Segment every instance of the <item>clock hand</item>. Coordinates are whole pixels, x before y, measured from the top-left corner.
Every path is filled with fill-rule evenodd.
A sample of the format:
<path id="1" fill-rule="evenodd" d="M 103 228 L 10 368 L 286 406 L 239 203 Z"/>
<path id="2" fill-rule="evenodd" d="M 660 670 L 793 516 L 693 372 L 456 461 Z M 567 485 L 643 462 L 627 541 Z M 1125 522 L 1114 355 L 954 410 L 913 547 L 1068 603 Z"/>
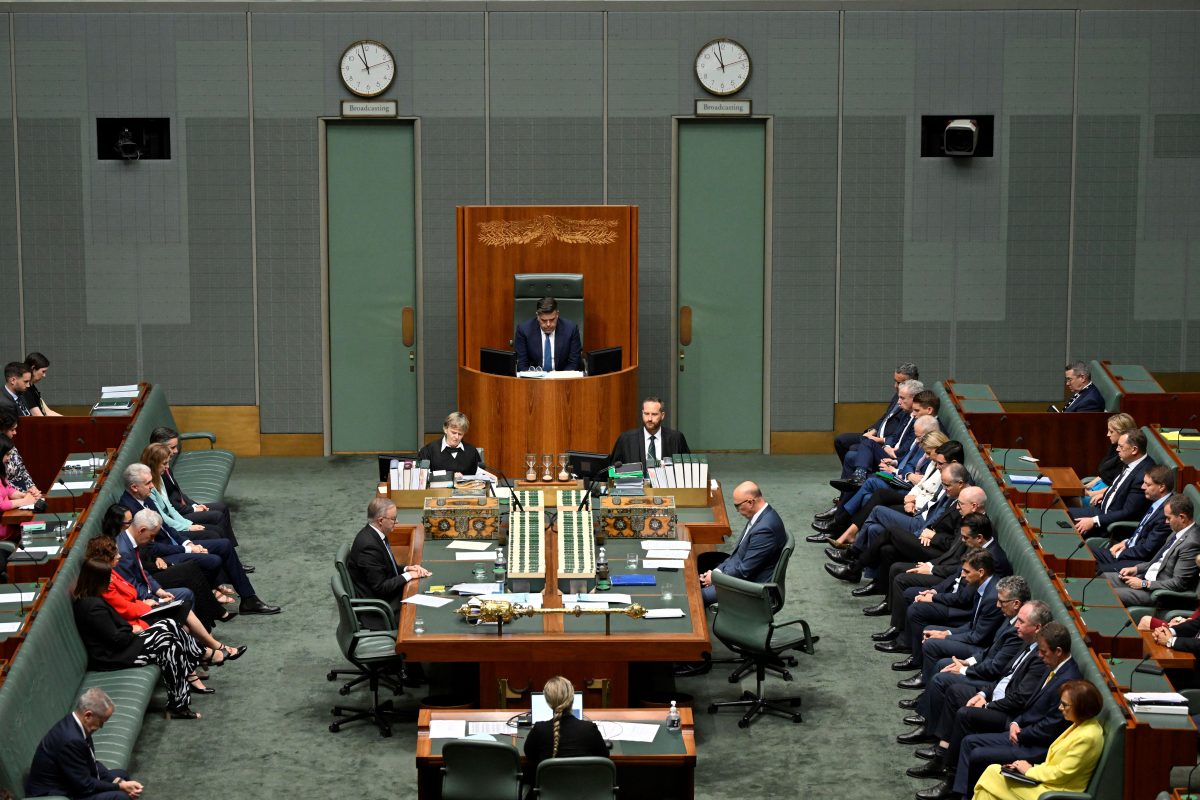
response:
<path id="1" fill-rule="evenodd" d="M 719 41 L 718 44 L 717 59 L 723 72 L 726 66 L 724 63 L 722 57 L 722 51 L 721 44 Z"/>
<path id="2" fill-rule="evenodd" d="M 723 66 L 732 66 L 735 64 L 742 63 L 747 61 L 748 60 L 745 58 L 730 62 L 727 64 Z"/>
<path id="3" fill-rule="evenodd" d="M 371 67 L 367 61 L 365 50 L 365 46 L 360 45 L 360 58 L 369 75 Z"/>

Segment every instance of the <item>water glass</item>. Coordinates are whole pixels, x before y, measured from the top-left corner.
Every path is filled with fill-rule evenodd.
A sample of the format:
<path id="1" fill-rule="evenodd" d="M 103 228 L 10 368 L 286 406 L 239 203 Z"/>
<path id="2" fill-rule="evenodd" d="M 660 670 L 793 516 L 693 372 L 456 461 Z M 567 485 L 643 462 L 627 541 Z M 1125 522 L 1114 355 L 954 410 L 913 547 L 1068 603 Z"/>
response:
<path id="1" fill-rule="evenodd" d="M 673 600 L 673 583 L 669 580 L 661 580 L 660 596 L 663 601 L 669 601 Z"/>
<path id="2" fill-rule="evenodd" d="M 626 567 L 631 571 L 637 570 L 639 562 L 638 553 L 636 552 L 632 552 L 626 555 Z"/>
<path id="3" fill-rule="evenodd" d="M 414 634 L 419 635 L 425 633 L 425 622 L 423 618 L 419 616 L 414 618 L 413 628 Z"/>
<path id="4" fill-rule="evenodd" d="M 475 583 L 479 583 L 485 580 L 487 573 L 485 568 L 482 564 L 478 564 L 473 567 L 472 574 Z"/>

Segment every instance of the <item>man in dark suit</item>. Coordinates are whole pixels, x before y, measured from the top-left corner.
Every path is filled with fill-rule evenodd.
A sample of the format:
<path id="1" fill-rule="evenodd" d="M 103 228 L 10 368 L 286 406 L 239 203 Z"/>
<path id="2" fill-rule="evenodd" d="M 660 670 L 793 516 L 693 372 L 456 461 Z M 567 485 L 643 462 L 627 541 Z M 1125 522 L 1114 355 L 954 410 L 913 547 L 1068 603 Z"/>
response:
<path id="1" fill-rule="evenodd" d="M 30 416 L 31 412 L 22 394 L 32 385 L 31 369 L 23 362 L 11 362 L 5 365 L 4 376 L 4 385 L 0 392 L 0 411 L 7 412 L 15 417 Z"/>
<path id="2" fill-rule="evenodd" d="M 1101 412 L 1105 410 L 1104 398 L 1097 388 L 1091 382 L 1090 367 L 1084 362 L 1078 361 L 1068 365 L 1065 369 L 1065 382 L 1067 387 L 1073 393 L 1062 412 Z"/>
<path id="3" fill-rule="evenodd" d="M 975 665 L 965 674 L 939 673 L 916 705 L 919 713 L 925 718 L 925 730 L 939 741 L 935 746 L 918 750 L 917 756 L 928 761 L 923 766 L 907 769 L 907 775 L 917 778 L 942 778 L 946 776 L 947 760 L 960 709 L 977 709 L 971 713 L 993 720 L 994 730 L 1002 730 L 1009 720 L 1020 713 L 1029 699 L 1041 688 L 1048 670 L 1043 660 L 1039 657 L 1037 640 L 1043 627 L 1053 621 L 1049 605 L 1039 600 L 1031 600 L 1023 604 L 1015 618 L 1013 627 L 1018 637 L 1019 645 L 1003 664 Z M 956 758 L 958 743 L 954 741 Z"/>
<path id="4" fill-rule="evenodd" d="M 1149 504 L 1143 489 L 1143 480 L 1145 473 L 1154 463 L 1146 456 L 1147 437 L 1139 428 L 1121 434 L 1115 449 L 1125 466 L 1113 484 L 1105 493 L 1100 507 L 1088 506 L 1070 509 L 1070 513 L 1075 522 L 1075 529 L 1083 536 L 1104 535 L 1108 524 L 1120 521 L 1137 521 L 1143 516 Z"/>
<path id="5" fill-rule="evenodd" d="M 233 530 L 228 506 L 224 502 L 215 501 L 210 504 L 195 503 L 185 492 L 168 466 L 163 475 L 168 500 L 180 515 L 194 523 L 217 529 L 232 545 L 237 546 L 238 542 Z M 179 433 L 171 427 L 162 426 L 153 430 L 150 437 L 151 443 L 165 444 L 170 449 L 172 464 L 179 454 Z M 243 567 L 247 573 L 253 573 L 255 568 L 243 562 Z"/>
<path id="6" fill-rule="evenodd" d="M 581 369 L 582 346 L 578 326 L 571 321 L 560 317 L 556 300 L 551 297 L 543 297 L 537 303 L 535 317 L 522 323 L 517 327 L 514 338 L 518 372 L 540 368 L 545 371 L 573 371 Z"/>
<path id="7" fill-rule="evenodd" d="M 893 416 L 898 406 L 898 393 L 899 385 L 905 381 L 919 379 L 919 371 L 916 365 L 911 363 L 902 363 L 893 373 L 894 393 L 888 405 L 878 420 L 865 431 L 861 433 L 841 433 L 836 436 L 834 442 L 835 450 L 840 461 L 844 460 L 846 455 L 850 448 L 856 445 L 864 438 L 881 439 L 886 432 L 886 427 Z"/>
<path id="8" fill-rule="evenodd" d="M 396 505 L 389 497 L 376 496 L 370 502 L 367 509 L 368 524 L 361 529 L 356 536 L 347 559 L 347 567 L 358 596 L 382 600 L 398 611 L 405 587 L 409 581 L 432 575 L 429 571 L 419 565 L 399 565 L 392 554 L 386 537 L 395 526 L 397 515 Z M 375 630 L 385 629 L 382 618 L 371 616 L 364 619 L 364 624 Z"/>
<path id="9" fill-rule="evenodd" d="M 1108 546 L 1089 544 L 1097 565 L 1097 573 L 1115 571 L 1153 559 L 1172 532 L 1166 520 L 1165 503 L 1172 490 L 1174 481 L 1171 469 L 1164 465 L 1156 465 L 1145 471 L 1142 482 L 1142 490 L 1150 506 L 1131 535 L 1121 541 Z"/>
<path id="10" fill-rule="evenodd" d="M 684 435 L 680 432 L 663 426 L 666 416 L 665 407 L 661 399 L 655 396 L 649 396 L 642 401 L 641 412 L 643 426 L 620 433 L 609 457 L 610 464 L 642 463 L 648 466 L 665 458 L 681 454 L 689 454 L 690 450 Z"/>
<path id="11" fill-rule="evenodd" d="M 1200 608 L 1188 618 L 1180 621 L 1174 619 L 1166 624 L 1152 630 L 1152 636 L 1158 644 L 1181 652 L 1200 654 Z M 1194 668 L 1168 670 L 1167 675 L 1171 682 L 1177 689 L 1186 688 L 1198 688 L 1200 677 Z"/>
<path id="12" fill-rule="evenodd" d="M 196 596 L 190 589 L 176 588 L 174 592 L 168 592 L 147 570 L 141 558 L 140 549 L 148 544 L 153 539 L 161 525 L 161 517 L 150 509 L 134 513 L 132 521 L 127 529 L 118 534 L 116 542 L 120 559 L 115 570 L 134 587 L 138 599 L 153 605 L 163 602 L 169 602 L 178 598 L 194 607 Z"/>
<path id="13" fill-rule="evenodd" d="M 1043 762 L 1050 745 L 1068 726 L 1059 706 L 1059 689 L 1067 680 L 1081 679 L 1081 672 L 1071 657 L 1069 632 L 1061 623 L 1051 622 L 1044 626 L 1038 637 L 1038 654 L 1049 671 L 1043 683 L 1028 699 L 1019 713 L 1014 716 L 996 714 L 993 709 L 962 708 L 957 713 L 946 764 L 955 764 L 954 771 L 945 782 L 917 793 L 918 800 L 944 800 L 955 796 L 968 797 L 985 768 L 994 763 L 1006 764 L 1019 759 L 1035 762 Z M 997 720 L 1001 726 L 997 732 Z"/>
<path id="14" fill-rule="evenodd" d="M 716 569 L 730 576 L 762 584 L 770 580 L 788 536 L 780 516 L 765 500 L 757 484 L 748 481 L 740 484 L 734 489 L 732 497 L 736 511 L 749 521 L 732 553 L 727 556 L 720 553 L 702 554 L 711 558 L 698 559 L 697 563 L 705 606 L 716 603 L 716 591 L 712 584 L 711 571 Z"/>
<path id="15" fill-rule="evenodd" d="M 64 796 L 73 800 L 128 800 L 139 797 L 144 787 L 123 770 L 106 768 L 96 757 L 91 735 L 103 727 L 113 713 L 114 707 L 112 700 L 101 688 L 88 688 L 77 700 L 74 711 L 54 725 L 42 739 L 35 753 L 25 787 L 25 794 L 31 797 Z"/>
<path id="16" fill-rule="evenodd" d="M 1157 589 L 1184 592 L 1194 590 L 1200 577 L 1195 558 L 1200 554 L 1200 533 L 1194 523 L 1194 505 L 1187 495 L 1179 493 L 1171 496 L 1165 503 L 1167 522 L 1174 534 L 1160 550 L 1153 560 L 1125 568 L 1117 572 L 1106 572 L 1106 577 L 1113 586 L 1118 597 L 1126 606 L 1153 604 L 1152 592 Z"/>

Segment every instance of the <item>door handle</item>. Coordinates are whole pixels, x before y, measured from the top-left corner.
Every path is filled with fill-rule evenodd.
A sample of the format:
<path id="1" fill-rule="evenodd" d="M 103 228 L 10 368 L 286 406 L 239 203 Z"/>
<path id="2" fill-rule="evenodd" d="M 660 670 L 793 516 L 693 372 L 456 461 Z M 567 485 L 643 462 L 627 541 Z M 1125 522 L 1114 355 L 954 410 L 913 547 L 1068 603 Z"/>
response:
<path id="1" fill-rule="evenodd" d="M 402 338 L 404 347 L 412 347 L 415 340 L 415 313 L 413 308 L 407 306 L 402 309 Z"/>
<path id="2" fill-rule="evenodd" d="M 692 310 L 690 306 L 682 306 L 679 310 L 679 342 L 681 346 L 689 346 L 692 341 Z"/>

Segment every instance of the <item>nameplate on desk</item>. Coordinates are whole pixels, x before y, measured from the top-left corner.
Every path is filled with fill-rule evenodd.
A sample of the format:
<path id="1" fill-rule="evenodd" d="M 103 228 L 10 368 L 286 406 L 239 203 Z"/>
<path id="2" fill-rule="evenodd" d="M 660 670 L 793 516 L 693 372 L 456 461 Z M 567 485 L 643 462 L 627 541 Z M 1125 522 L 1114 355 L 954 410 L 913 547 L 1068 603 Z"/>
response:
<path id="1" fill-rule="evenodd" d="M 392 118 L 398 116 L 398 105 L 396 100 L 373 101 L 343 100 L 341 104 L 341 117 L 366 118 Z"/>
<path id="2" fill-rule="evenodd" d="M 695 116 L 751 116 L 751 103 L 750 99 L 732 100 L 695 99 Z"/>

